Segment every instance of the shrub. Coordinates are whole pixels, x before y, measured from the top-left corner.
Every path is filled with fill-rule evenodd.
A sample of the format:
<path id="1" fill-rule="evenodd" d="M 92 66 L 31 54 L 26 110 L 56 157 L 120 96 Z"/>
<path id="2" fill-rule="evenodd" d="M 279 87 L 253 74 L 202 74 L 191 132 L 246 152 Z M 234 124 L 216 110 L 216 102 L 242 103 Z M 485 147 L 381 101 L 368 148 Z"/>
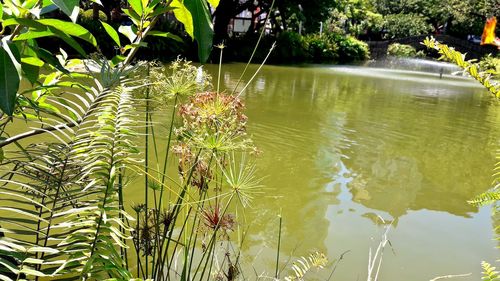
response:
<path id="1" fill-rule="evenodd" d="M 323 63 L 336 61 L 338 58 L 338 47 L 336 43 L 331 40 L 328 36 L 321 36 L 317 34 L 309 35 L 304 37 L 305 42 L 308 54 L 308 58 L 311 62 L 318 63 Z"/>
<path id="2" fill-rule="evenodd" d="M 385 30 L 384 38 L 387 39 L 399 38 L 418 35 L 427 34 L 432 31 L 432 26 L 426 22 L 425 18 L 419 15 L 415 14 L 394 14 L 386 16 L 384 24 L 384 32 Z"/>
<path id="3" fill-rule="evenodd" d="M 364 60 L 369 59 L 369 48 L 366 43 L 355 38 L 350 36 L 344 36 L 334 35 L 332 38 L 334 42 L 338 45 L 339 49 L 338 50 L 338 60 L 341 62 L 360 61 Z"/>
<path id="4" fill-rule="evenodd" d="M 87 9 L 89 10 L 80 10 L 79 14 L 79 18 L 81 22 L 93 21 L 93 10 L 91 9 Z M 99 20 L 103 21 L 107 21 L 107 17 L 106 15 L 103 11 L 99 10 Z"/>
<path id="5" fill-rule="evenodd" d="M 495 57 L 490 54 L 482 59 L 479 63 L 480 68 L 490 74 L 496 79 L 500 79 L 500 56 Z"/>
<path id="6" fill-rule="evenodd" d="M 283 32 L 278 36 L 276 41 L 278 46 L 273 55 L 274 59 L 272 60 L 282 63 L 292 63 L 303 62 L 307 60 L 307 49 L 306 44 L 304 38 L 299 34 L 295 32 Z"/>
<path id="7" fill-rule="evenodd" d="M 317 34 L 302 36 L 294 32 L 284 32 L 277 37 L 267 36 L 262 39 L 260 48 L 258 48 L 254 57 L 254 61 L 260 61 L 266 56 L 270 46 L 273 42 L 277 41 L 277 46 L 269 58 L 269 62 L 278 64 L 283 63 L 308 63 L 306 62 L 319 63 L 345 62 L 365 60 L 369 58 L 369 50 L 367 44 L 353 37 L 339 34 L 325 34 L 321 36 Z M 253 51 L 254 43 L 258 39 L 253 35 L 231 39 L 228 43 L 228 49 L 226 52 L 228 60 L 239 61 L 246 61 Z"/>
<path id="8" fill-rule="evenodd" d="M 417 51 L 415 48 L 410 45 L 401 44 L 397 43 L 394 43 L 388 46 L 387 55 L 399 57 L 421 57 L 425 56 L 425 53 L 421 51 Z"/>

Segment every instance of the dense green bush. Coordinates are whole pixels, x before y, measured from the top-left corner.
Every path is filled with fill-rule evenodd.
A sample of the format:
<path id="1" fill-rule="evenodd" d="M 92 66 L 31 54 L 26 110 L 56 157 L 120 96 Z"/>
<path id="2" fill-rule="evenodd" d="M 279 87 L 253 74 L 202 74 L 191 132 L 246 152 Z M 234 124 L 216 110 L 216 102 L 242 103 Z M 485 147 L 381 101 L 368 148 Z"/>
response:
<path id="1" fill-rule="evenodd" d="M 93 21 L 93 10 L 91 9 L 87 9 L 89 10 L 80 10 L 79 15 L 79 20 L 82 22 Z M 107 17 L 105 13 L 103 11 L 99 10 L 99 20 L 103 21 L 107 21 Z"/>
<path id="2" fill-rule="evenodd" d="M 482 59 L 479 63 L 480 68 L 490 74 L 496 79 L 500 79 L 500 56 L 495 57 L 490 54 Z"/>
<path id="3" fill-rule="evenodd" d="M 338 59 L 338 52 L 339 48 L 337 44 L 331 40 L 328 36 L 321 36 L 317 34 L 312 34 L 314 35 L 309 35 L 304 37 L 305 42 L 305 46 L 307 50 L 308 60 L 315 63 L 322 63 L 333 62 Z"/>
<path id="4" fill-rule="evenodd" d="M 275 60 L 281 63 L 297 63 L 307 61 L 308 53 L 306 43 L 304 37 L 299 34 L 295 32 L 283 32 L 278 36 L 276 41 L 278 46 L 274 52 L 273 57 L 273 61 Z"/>
<path id="5" fill-rule="evenodd" d="M 427 34 L 432 31 L 432 26 L 426 22 L 425 18 L 419 15 L 415 14 L 393 14 L 385 17 L 384 26 L 384 32 L 385 30 L 384 38 L 387 39 L 399 38 L 418 35 Z"/>
<path id="6" fill-rule="evenodd" d="M 324 63 L 345 62 L 365 60 L 369 58 L 369 50 L 367 44 L 353 37 L 339 34 L 332 35 L 327 33 L 322 36 L 318 34 L 314 34 L 303 36 L 293 32 L 284 32 L 276 38 L 269 36 L 264 37 L 261 42 L 261 46 L 258 48 L 254 57 L 254 61 L 261 61 L 266 56 L 270 46 L 276 41 L 277 46 L 270 57 L 268 62 L 277 64 L 288 63 Z M 234 61 L 246 61 L 253 51 L 254 43 L 258 38 L 254 35 L 231 39 L 227 44 L 226 59 Z"/>
<path id="7" fill-rule="evenodd" d="M 394 43 L 388 46 L 387 55 L 391 56 L 402 57 L 421 57 L 425 56 L 425 53 L 421 51 L 417 51 L 413 46 L 409 45 L 402 44 L 396 43 Z"/>
<path id="8" fill-rule="evenodd" d="M 366 43 L 355 38 L 350 36 L 343 36 L 335 35 L 331 36 L 333 41 L 339 46 L 338 53 L 338 61 L 341 62 L 360 61 L 364 60 L 369 59 L 369 48 Z"/>

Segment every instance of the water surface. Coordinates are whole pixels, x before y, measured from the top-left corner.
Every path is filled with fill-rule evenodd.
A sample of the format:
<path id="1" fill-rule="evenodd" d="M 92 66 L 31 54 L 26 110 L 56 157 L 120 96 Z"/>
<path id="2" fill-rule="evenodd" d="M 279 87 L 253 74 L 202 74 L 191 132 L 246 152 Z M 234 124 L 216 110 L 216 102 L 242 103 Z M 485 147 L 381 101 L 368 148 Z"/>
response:
<path id="1" fill-rule="evenodd" d="M 438 73 L 370 67 L 340 66 L 287 67 L 265 66 L 242 96 L 247 104 L 248 130 L 262 154 L 257 163 L 267 192 L 256 200 L 247 215 L 251 224 L 243 254 L 251 279 L 255 275 L 249 264 L 253 265 L 257 274 L 265 272 L 272 276 L 277 245 L 278 215 L 281 211 L 283 219 L 282 264 L 290 257 L 304 256 L 315 250 L 323 251 L 332 261 L 347 251 L 337 268 L 332 280 L 366 280 L 369 247 L 375 248 L 384 230 L 384 224 L 379 217 L 392 226 L 389 235 L 392 247 L 386 249 L 379 280 L 429 280 L 439 275 L 473 273 L 468 277 L 458 280 L 480 280 L 481 260 L 493 262 L 499 257 L 492 231 L 494 224 L 489 207 L 479 209 L 467 204 L 467 200 L 484 191 L 491 185 L 495 151 L 498 147 L 500 114 L 498 105 L 481 86 L 469 79 L 451 76 L 448 65 L 441 80 Z M 244 66 L 240 64 L 223 65 L 222 81 L 225 88 L 233 89 Z M 322 280 L 329 276 L 331 268 L 312 275 Z M 208 66 L 209 70 L 215 74 L 216 66 Z"/>

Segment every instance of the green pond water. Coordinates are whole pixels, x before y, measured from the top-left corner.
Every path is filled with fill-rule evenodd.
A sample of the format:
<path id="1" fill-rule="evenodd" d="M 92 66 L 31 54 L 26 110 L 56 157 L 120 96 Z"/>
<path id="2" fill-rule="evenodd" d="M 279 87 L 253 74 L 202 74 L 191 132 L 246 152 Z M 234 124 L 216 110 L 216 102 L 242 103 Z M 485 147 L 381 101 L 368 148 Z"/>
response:
<path id="1" fill-rule="evenodd" d="M 248 130 L 262 154 L 257 161 L 260 176 L 264 177 L 265 194 L 256 199 L 247 214 L 250 232 L 243 250 L 243 260 L 247 267 L 246 278 L 254 279 L 256 273 L 273 275 L 277 244 L 278 214 L 283 213 L 282 266 L 290 258 L 306 255 L 315 250 L 323 251 L 332 261 L 348 250 L 334 273 L 332 280 L 366 280 L 369 249 L 375 250 L 385 228 L 378 215 L 392 225 L 388 235 L 392 246 L 386 247 L 379 280 L 429 280 L 440 275 L 473 273 L 456 280 L 480 280 L 481 260 L 493 262 L 499 257 L 492 231 L 497 224 L 491 215 L 491 207 L 477 208 L 467 204 L 467 200 L 484 191 L 491 185 L 494 157 L 500 135 L 500 107 L 481 86 L 469 79 L 445 75 L 439 80 L 439 68 L 445 68 L 445 74 L 454 71 L 448 65 L 431 65 L 427 72 L 347 66 L 289 67 L 265 66 L 242 96 L 247 106 Z M 244 65 L 230 64 L 223 66 L 221 80 L 224 88 L 233 89 Z M 315 280 L 325 280 L 331 273 L 332 267 L 310 276 Z M 217 66 L 207 66 L 208 70 L 215 75 Z M 249 78 L 257 66 L 252 67 L 245 79 Z"/>

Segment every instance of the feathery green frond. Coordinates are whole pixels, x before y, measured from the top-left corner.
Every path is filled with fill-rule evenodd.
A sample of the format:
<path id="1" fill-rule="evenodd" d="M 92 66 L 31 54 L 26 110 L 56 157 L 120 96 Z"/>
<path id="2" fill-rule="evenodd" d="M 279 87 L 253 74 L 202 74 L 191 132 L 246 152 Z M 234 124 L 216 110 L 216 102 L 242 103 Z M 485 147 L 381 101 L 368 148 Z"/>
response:
<path id="1" fill-rule="evenodd" d="M 320 269 L 324 268 L 328 263 L 328 259 L 324 253 L 318 252 L 313 252 L 308 257 L 304 257 L 304 256 L 300 258 L 292 264 L 292 270 L 295 273 L 284 278 L 286 281 L 297 280 L 304 280 L 305 274 L 309 272 L 312 268 Z"/>
<path id="2" fill-rule="evenodd" d="M 110 277 L 126 281 L 132 277 L 125 266 L 118 249 L 126 246 L 125 241 L 130 238 L 129 230 L 123 219 L 133 220 L 119 207 L 118 192 L 119 186 L 117 181 L 118 171 L 138 161 L 131 156 L 137 153 L 137 149 L 131 140 L 135 134 L 132 129 L 134 119 L 133 115 L 132 87 L 128 87 L 123 77 L 119 81 L 114 83 L 112 88 L 106 88 L 96 80 L 96 86 L 84 93 L 72 92 L 81 97 L 77 113 L 80 117 L 73 127 L 64 127 L 51 133 L 59 141 L 54 143 L 43 143 L 30 145 L 25 149 L 26 154 L 14 151 L 0 166 L 6 173 L 0 177 L 0 192 L 2 196 L 0 203 L 1 230 L 8 236 L 0 238 L 0 274 L 12 279 L 25 275 L 29 280 L 34 277 L 65 278 L 78 272 L 81 279 L 105 279 Z M 62 125 L 63 121 L 52 120 L 47 126 Z M 62 107 L 56 100 L 54 106 Z M 47 99 L 46 103 L 52 103 L 53 99 Z"/>
<path id="3" fill-rule="evenodd" d="M 437 41 L 434 37 L 430 37 L 425 39 L 423 43 L 426 47 L 437 50 L 440 55 L 441 55 L 440 59 L 444 59 L 452 62 L 456 64 L 460 67 L 467 73 L 479 82 L 493 94 L 498 98 L 500 97 L 500 83 L 493 78 L 491 74 L 485 71 L 481 71 L 481 67 L 479 63 L 474 63 L 465 59 L 465 55 L 457 51 L 452 47 L 450 47 Z"/>
<path id="4" fill-rule="evenodd" d="M 482 260 L 481 265 L 484 271 L 481 273 L 483 273 L 483 277 L 480 279 L 487 281 L 496 281 L 500 280 L 500 276 L 498 271 L 496 271 L 496 267 L 494 267 L 490 264 Z"/>

